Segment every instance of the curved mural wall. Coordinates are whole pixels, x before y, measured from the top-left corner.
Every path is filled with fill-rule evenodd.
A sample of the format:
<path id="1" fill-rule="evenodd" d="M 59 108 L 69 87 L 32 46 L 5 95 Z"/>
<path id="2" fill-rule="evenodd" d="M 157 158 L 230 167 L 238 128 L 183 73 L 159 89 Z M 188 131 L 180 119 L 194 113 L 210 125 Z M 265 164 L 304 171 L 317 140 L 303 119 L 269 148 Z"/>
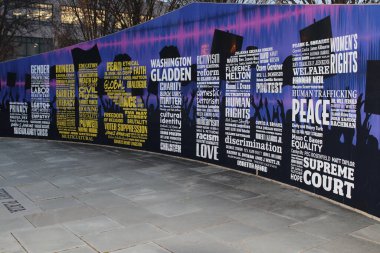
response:
<path id="1" fill-rule="evenodd" d="M 74 141 L 119 146 L 152 151 L 199 160 L 253 173 L 307 190 L 380 217 L 380 153 L 379 149 L 380 123 L 380 6 L 274 6 L 194 4 L 141 25 L 95 40 L 47 53 L 0 64 L 0 135 Z"/>

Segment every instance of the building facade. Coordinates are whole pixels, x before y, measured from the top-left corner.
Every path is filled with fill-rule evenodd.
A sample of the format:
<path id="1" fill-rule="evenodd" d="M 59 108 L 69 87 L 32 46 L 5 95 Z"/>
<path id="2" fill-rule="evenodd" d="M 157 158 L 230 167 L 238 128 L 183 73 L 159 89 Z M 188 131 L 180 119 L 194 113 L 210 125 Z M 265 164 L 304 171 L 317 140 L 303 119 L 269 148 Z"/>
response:
<path id="1" fill-rule="evenodd" d="M 75 6 L 71 5 L 73 1 L 51 0 L 45 0 L 41 1 L 37 1 L 26 8 L 17 9 L 13 11 L 12 15 L 16 18 L 21 15 L 28 20 L 28 27 L 27 31 L 21 33 L 16 36 L 14 40 L 14 49 L 10 59 L 14 59 L 38 54 L 72 44 L 87 40 L 79 30 L 84 28 L 80 28 L 80 20 L 83 15 L 87 15 L 88 11 L 84 12 L 80 9 L 80 5 Z M 165 1 L 155 1 L 155 9 L 151 17 L 157 17 L 165 12 Z M 122 24 L 114 20 L 115 24 L 115 28 L 112 32 L 125 28 L 127 24 Z M 97 10 L 97 15 L 104 16 L 102 11 Z M 146 7 L 150 0 L 142 2 Z M 98 23 L 104 22 L 100 16 Z M 144 17 L 140 19 L 144 22 Z M 99 27 L 103 26 L 99 23 Z M 106 35 L 102 33 L 100 36 Z M 121 14 L 122 17 L 126 17 Z"/>

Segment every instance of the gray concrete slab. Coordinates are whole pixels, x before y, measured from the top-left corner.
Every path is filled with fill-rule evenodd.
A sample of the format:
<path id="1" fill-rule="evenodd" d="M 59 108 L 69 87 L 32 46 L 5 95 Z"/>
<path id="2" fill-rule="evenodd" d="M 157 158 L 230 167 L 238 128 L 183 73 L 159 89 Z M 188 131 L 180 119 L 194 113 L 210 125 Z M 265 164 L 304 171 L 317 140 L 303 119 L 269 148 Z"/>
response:
<path id="1" fill-rule="evenodd" d="M 232 247 L 223 242 L 217 240 L 207 234 L 196 231 L 193 232 L 174 236 L 164 239 L 154 241 L 162 247 L 172 252 L 181 253 L 217 253 L 239 253 L 242 251 Z"/>
<path id="2" fill-rule="evenodd" d="M 210 212 L 219 215 L 226 215 L 231 212 L 235 210 L 238 210 L 246 208 L 245 207 L 234 201 L 229 200 L 222 197 L 224 193 L 222 193 L 217 195 L 215 194 L 207 195 L 193 198 L 193 199 L 188 200 L 188 203 L 191 203 L 199 207 L 203 210 L 207 212 Z"/>
<path id="3" fill-rule="evenodd" d="M 273 210 L 271 210 L 271 212 L 297 221 L 305 221 L 310 219 L 314 219 L 323 215 L 327 213 L 323 211 L 316 208 L 308 207 L 304 205 L 301 203 L 295 203 L 291 202 L 288 204 L 284 204 L 280 207 L 278 207 Z"/>
<path id="4" fill-rule="evenodd" d="M 201 229 L 201 231 L 214 237 L 222 241 L 230 243 L 236 243 L 240 241 L 246 240 L 248 238 L 257 236 L 261 235 L 265 232 L 264 231 L 254 227 L 251 227 L 242 223 L 236 221 L 232 221 L 211 227 L 206 227 L 208 228 Z"/>
<path id="5" fill-rule="evenodd" d="M 223 191 L 223 198 L 226 198 L 230 200 L 236 201 L 240 201 L 253 198 L 260 196 L 260 194 L 251 191 L 247 191 L 238 189 L 230 189 L 232 190 Z"/>
<path id="6" fill-rule="evenodd" d="M 127 187 L 112 190 L 111 192 L 115 194 L 128 199 L 128 198 L 138 195 L 136 196 L 142 195 L 155 193 L 157 192 L 153 189 L 139 185 L 132 185 L 130 186 L 125 186 Z"/>
<path id="7" fill-rule="evenodd" d="M 39 200 L 50 199 L 56 198 L 64 196 L 62 192 L 60 192 L 58 188 L 47 181 L 43 181 L 39 182 L 28 184 L 21 186 L 17 188 L 33 201 Z"/>
<path id="8" fill-rule="evenodd" d="M 116 229 L 123 228 L 124 227 L 120 224 L 116 222 L 105 216 L 97 216 L 95 217 L 94 217 L 82 219 L 79 221 L 81 222 L 75 221 L 64 223 L 62 225 L 75 234 L 79 236 L 83 236 L 88 234 L 105 232 L 108 231 Z"/>
<path id="9" fill-rule="evenodd" d="M 15 237 L 28 252 L 33 253 L 48 253 L 62 251 L 75 248 L 79 246 L 85 246 L 84 242 L 74 235 L 66 230 L 58 226 L 49 227 L 13 232 Z"/>
<path id="10" fill-rule="evenodd" d="M 196 177 L 194 178 L 189 178 L 181 180 L 179 180 L 173 181 L 177 184 L 183 188 L 183 190 L 187 191 L 205 193 L 209 193 L 207 194 L 222 192 L 228 190 L 233 189 L 232 187 L 218 183 Z"/>
<path id="11" fill-rule="evenodd" d="M 120 206 L 108 208 L 103 209 L 103 214 L 112 219 L 123 225 L 128 226 L 134 224 L 138 224 L 143 222 L 152 223 L 153 221 L 163 219 L 161 218 L 165 217 L 158 214 L 153 213 L 142 207 L 133 205 L 123 205 L 125 206 Z"/>
<path id="12" fill-rule="evenodd" d="M 297 221 L 268 212 L 260 209 L 255 209 L 249 208 L 251 209 L 244 209 L 229 213 L 228 216 L 229 217 L 240 222 L 260 229 L 269 232 L 271 232 L 288 227 L 292 224 L 297 223 Z"/>
<path id="13" fill-rule="evenodd" d="M 15 217 L 11 218 L 7 217 L 5 218 L 0 218 L 0 233 L 7 233 L 19 230 L 27 229 L 35 227 L 24 217 Z"/>
<path id="14" fill-rule="evenodd" d="M 242 244 L 238 245 L 242 250 L 250 252 L 265 253 L 289 253 L 302 252 L 306 250 L 327 242 L 327 240 L 311 235 L 294 230 L 289 228 L 278 230 L 272 233 L 265 234 L 251 238 L 245 240 Z"/>
<path id="15" fill-rule="evenodd" d="M 144 207 L 148 210 L 153 213 L 164 216 L 165 217 L 170 217 L 182 215 L 192 213 L 199 211 L 203 210 L 202 209 L 201 207 L 195 204 L 190 200 L 184 199 L 176 199 L 178 200 L 166 201 L 161 203 L 148 206 Z"/>
<path id="16" fill-rule="evenodd" d="M 26 215 L 25 218 L 36 227 L 40 227 L 63 223 L 76 220 L 84 219 L 90 217 L 98 216 L 101 213 L 90 207 L 86 206 L 81 206 L 79 207 L 73 207 L 44 212 L 38 214 Z"/>
<path id="17" fill-rule="evenodd" d="M 157 191 L 149 193 L 146 193 L 142 195 L 138 195 L 128 196 L 128 199 L 137 204 L 143 206 L 148 206 L 156 204 L 159 204 L 163 202 L 170 201 L 178 199 L 191 199 L 195 197 L 203 196 L 208 194 L 206 193 L 195 192 L 189 191 L 185 191 L 179 187 L 176 189 L 161 191 Z"/>
<path id="18" fill-rule="evenodd" d="M 62 197 L 58 198 L 52 199 L 38 201 L 36 202 L 39 207 L 43 210 L 45 211 L 50 210 L 54 210 L 66 208 L 70 208 L 74 207 L 83 206 L 83 203 L 80 202 L 72 197 Z"/>
<path id="19" fill-rule="evenodd" d="M 164 249 L 156 244 L 152 243 L 146 243 L 148 244 L 143 244 L 131 247 L 126 249 L 115 251 L 112 253 L 171 253 L 165 249 Z"/>
<path id="20" fill-rule="evenodd" d="M 242 205 L 251 208 L 259 208 L 266 211 L 272 211 L 277 210 L 280 212 L 282 207 L 286 207 L 288 208 L 292 206 L 301 204 L 302 202 L 301 201 L 293 200 L 290 198 L 287 199 L 283 198 L 278 198 L 276 194 L 268 194 L 268 193 L 260 196 L 242 201 Z M 290 212 L 289 215 L 293 215 Z"/>
<path id="21" fill-rule="evenodd" d="M 348 234 L 358 230 L 361 231 L 361 229 L 366 227 L 370 224 L 368 221 L 359 219 L 352 219 L 341 216 L 334 214 L 327 214 L 329 215 L 324 215 L 311 220 L 295 224 L 295 225 L 290 226 L 298 231 L 299 231 L 311 234 L 322 238 L 329 239 L 344 234 Z M 366 231 L 362 231 L 364 235 Z"/>
<path id="22" fill-rule="evenodd" d="M 352 236 L 372 242 L 376 243 L 380 245 L 380 224 L 374 224 L 351 233 Z"/>
<path id="23" fill-rule="evenodd" d="M 215 213 L 211 212 L 200 211 L 196 212 L 177 216 L 168 218 L 169 217 L 165 217 L 158 219 L 153 220 L 152 223 L 164 230 L 172 233 L 173 234 L 178 234 L 187 233 L 192 231 L 217 225 L 232 221 L 232 219 L 227 217 L 228 216 L 219 215 Z"/>
<path id="24" fill-rule="evenodd" d="M 22 247 L 13 236 L 9 233 L 0 233 L 0 252 L 3 253 L 25 253 L 25 252 Z"/>
<path id="25" fill-rule="evenodd" d="M 130 253 L 217 253 L 304 252 L 310 253 L 351 252 L 380 252 L 380 224 L 374 220 L 295 189 L 256 177 L 225 169 L 221 167 L 150 153 L 108 147 L 39 140 L 0 138 L 0 189 L 5 189 L 23 208 L 12 213 L 0 202 L 0 253 L 88 253 L 95 252 Z"/>
<path id="26" fill-rule="evenodd" d="M 132 205 L 131 201 L 116 195 L 109 191 L 104 191 L 102 192 L 90 193 L 81 195 L 77 195 L 76 198 L 77 199 L 81 202 L 98 210 L 100 210 L 116 208 L 119 206 Z"/>
<path id="27" fill-rule="evenodd" d="M 133 245 L 146 243 L 153 240 L 168 237 L 169 235 L 168 233 L 150 224 L 143 223 L 145 224 L 139 224 L 120 229 L 116 229 L 109 231 L 96 234 L 91 234 L 83 236 L 83 240 L 93 247 L 103 252 L 115 251 L 133 246 Z"/>
<path id="28" fill-rule="evenodd" d="M 351 253 L 365 252 L 366 253 L 380 253 L 380 245 L 372 243 L 368 241 L 344 235 L 340 237 L 336 237 L 329 241 L 319 245 L 304 252 L 307 253 L 334 253 L 338 252 Z"/>
<path id="29" fill-rule="evenodd" d="M 34 202 L 27 197 L 22 193 L 14 187 L 0 187 L 2 189 L 6 191 L 11 197 L 11 199 L 8 199 L 12 201 L 16 200 L 19 204 L 21 208 L 16 212 L 9 212 L 9 209 L 2 213 L 2 210 L 7 209 L 3 205 L 0 209 L 0 214 L 1 212 L 0 218 L 4 219 L 8 217 L 10 218 L 17 217 L 22 217 L 26 215 L 37 213 L 41 213 L 41 209 L 36 202 Z"/>
<path id="30" fill-rule="evenodd" d="M 98 252 L 93 249 L 87 246 L 82 246 L 75 248 L 71 249 L 58 252 L 56 253 L 96 253 Z"/>

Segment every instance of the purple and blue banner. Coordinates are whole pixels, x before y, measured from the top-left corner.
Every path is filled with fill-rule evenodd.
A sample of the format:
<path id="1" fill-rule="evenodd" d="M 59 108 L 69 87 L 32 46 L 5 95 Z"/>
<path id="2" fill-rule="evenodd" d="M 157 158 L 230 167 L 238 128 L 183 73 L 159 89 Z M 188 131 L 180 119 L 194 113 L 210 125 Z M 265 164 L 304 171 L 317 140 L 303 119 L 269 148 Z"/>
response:
<path id="1" fill-rule="evenodd" d="M 140 149 L 204 161 L 256 174 L 301 188 L 371 214 L 380 218 L 380 6 L 370 5 L 267 6 L 228 4 L 193 4 L 143 24 L 102 38 L 31 57 L 0 63 L 0 135 L 84 142 Z"/>

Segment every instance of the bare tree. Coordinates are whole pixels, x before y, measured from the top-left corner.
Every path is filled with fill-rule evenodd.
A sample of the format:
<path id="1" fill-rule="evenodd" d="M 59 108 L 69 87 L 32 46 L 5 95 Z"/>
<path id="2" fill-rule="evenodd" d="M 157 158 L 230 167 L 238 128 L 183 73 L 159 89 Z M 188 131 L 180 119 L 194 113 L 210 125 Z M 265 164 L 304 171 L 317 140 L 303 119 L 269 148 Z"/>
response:
<path id="1" fill-rule="evenodd" d="M 53 34 L 54 46 L 56 48 L 61 48 L 73 45 L 78 43 L 82 41 L 81 37 L 78 37 L 78 29 L 75 27 L 71 25 L 61 24 L 62 23 L 58 21 L 53 23 L 53 30 L 54 36 Z"/>
<path id="2" fill-rule="evenodd" d="M 260 4 L 272 4 L 276 3 L 287 4 L 306 4 L 327 3 L 368 3 L 380 0 L 199 0 L 106 0 L 58 0 L 61 7 L 61 19 L 55 19 L 54 32 L 55 47 L 58 48 L 75 44 L 81 41 L 92 40 L 141 23 L 185 5 L 195 2 L 235 3 Z M 71 18 L 71 22 L 63 22 L 62 17 L 62 11 Z M 18 1 L 22 3 L 28 1 Z"/>
<path id="3" fill-rule="evenodd" d="M 321 1 L 315 0 L 277 0 L 276 3 L 281 4 L 325 4 L 364 4 L 379 3 L 379 0 L 319 0 Z"/>
<path id="4" fill-rule="evenodd" d="M 159 16 L 176 9 L 188 3 L 184 0 L 168 0 L 164 1 L 160 0 L 124 0 L 120 1 L 116 0 L 112 0 L 113 4 L 110 6 L 111 8 L 112 15 L 120 26 L 123 28 L 127 28 L 150 20 L 155 17 Z"/>
<path id="5" fill-rule="evenodd" d="M 183 0 L 181 1 L 182 5 L 185 5 L 190 3 L 201 2 L 219 3 L 232 3 L 249 4 L 266 4 L 273 3 L 273 0 Z"/>
<path id="6" fill-rule="evenodd" d="M 167 1 L 153 0 L 70 0 L 59 0 L 60 5 L 72 16 L 72 20 L 71 24 L 62 25 L 60 20 L 55 26 L 56 47 L 66 46 L 82 40 L 89 40 L 104 36 L 115 32 L 141 23 L 175 9 L 181 6 L 181 0 L 169 0 Z"/>
<path id="7" fill-rule="evenodd" d="M 65 36 L 65 33 L 67 33 L 69 40 L 89 40 L 103 36 L 108 34 L 107 28 L 109 27 L 109 24 L 107 23 L 105 10 L 102 9 L 103 5 L 106 1 L 100 0 L 59 0 L 61 8 L 61 18 L 58 22 L 57 28 L 59 31 L 61 24 L 63 29 L 55 36 Z M 66 17 L 67 20 L 61 20 Z"/>
<path id="8" fill-rule="evenodd" d="M 19 36 L 24 36 L 29 33 L 33 31 L 34 27 L 31 23 L 30 17 L 28 17 L 28 10 L 40 1 L 11 0 L 0 0 L 0 61 L 7 60 L 11 56 L 12 56 L 15 49 L 16 44 L 16 38 Z"/>

